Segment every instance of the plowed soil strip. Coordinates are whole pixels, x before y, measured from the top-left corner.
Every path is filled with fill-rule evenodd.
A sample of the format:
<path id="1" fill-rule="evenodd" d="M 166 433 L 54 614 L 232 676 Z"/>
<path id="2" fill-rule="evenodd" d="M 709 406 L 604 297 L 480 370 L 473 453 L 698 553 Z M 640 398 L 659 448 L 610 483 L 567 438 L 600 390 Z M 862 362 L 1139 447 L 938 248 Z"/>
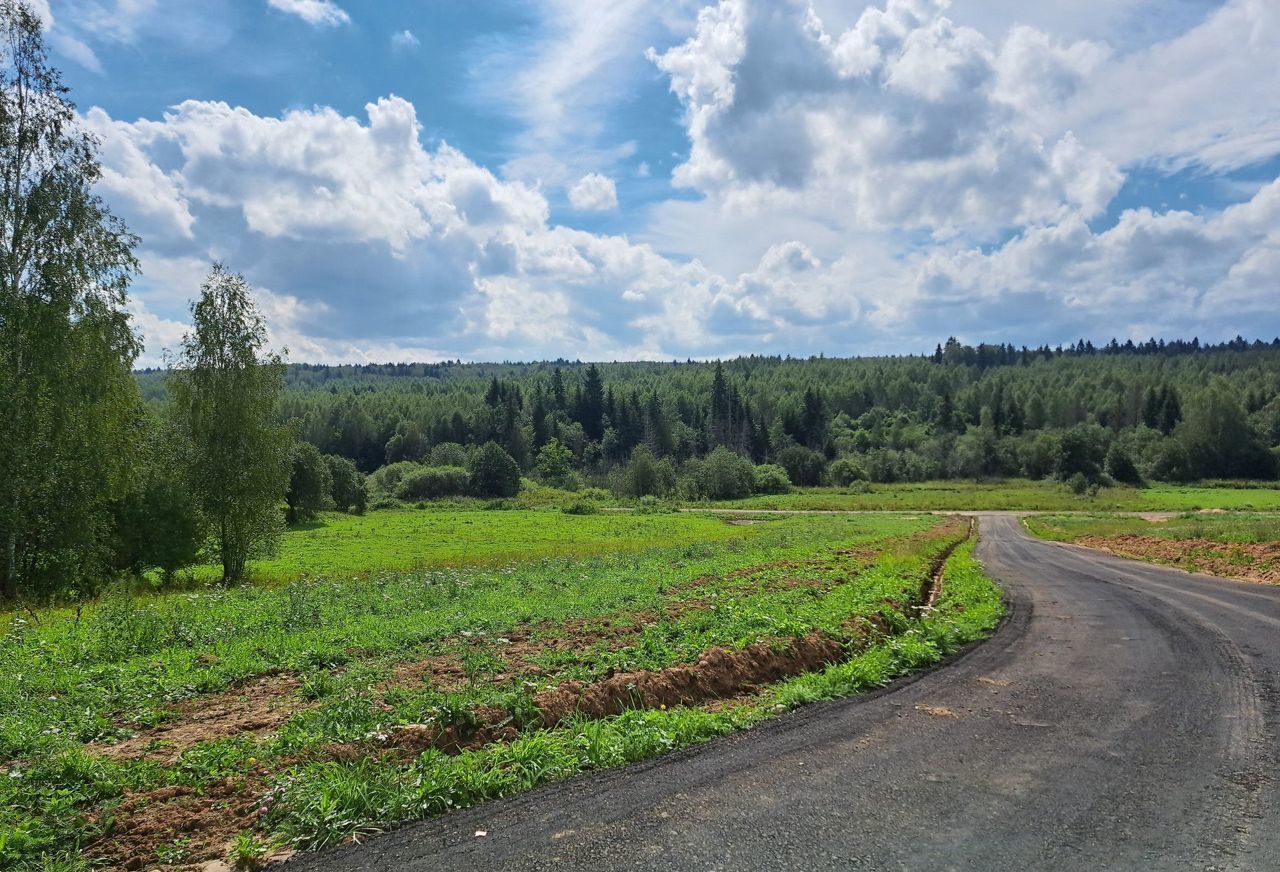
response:
<path id="1" fill-rule="evenodd" d="M 1075 544 L 1108 552 L 1120 556 L 1173 565 L 1192 571 L 1266 584 L 1280 584 L 1280 543 L 1227 543 L 1206 539 L 1176 539 L 1136 534 L 1123 534 L 1112 536 L 1087 536 L 1076 540 Z"/>

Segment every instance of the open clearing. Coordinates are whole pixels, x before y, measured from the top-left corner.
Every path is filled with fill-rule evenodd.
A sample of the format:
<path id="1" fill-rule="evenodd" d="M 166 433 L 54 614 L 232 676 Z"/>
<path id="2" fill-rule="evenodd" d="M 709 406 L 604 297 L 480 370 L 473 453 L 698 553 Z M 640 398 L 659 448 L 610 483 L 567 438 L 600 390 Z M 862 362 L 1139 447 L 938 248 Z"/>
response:
<path id="1" fill-rule="evenodd" d="M 1096 495 L 1074 495 L 1059 482 L 1012 480 L 980 483 L 952 481 L 870 485 L 868 491 L 834 488 L 804 488 L 788 494 L 761 496 L 712 504 L 722 508 L 793 510 L 930 511 L 1079 511 L 1096 512 L 1119 511 L 1187 511 L 1210 509 L 1266 511 L 1280 510 L 1280 488 L 1226 483 L 1221 487 L 1159 484 L 1144 488 L 1118 487 L 1101 488 Z"/>
<path id="2" fill-rule="evenodd" d="M 1161 519 L 1096 516 L 1037 516 L 1026 519 L 1025 525 L 1030 532 L 1045 539 L 1072 543 L 1127 557 L 1175 566 L 1191 571 L 1269 584 L 1280 584 L 1280 518 L 1275 516 L 1229 513 L 1208 513 Z"/>
<path id="3" fill-rule="evenodd" d="M 205 862 L 336 844 L 396 821 L 430 816 L 585 771 L 637 760 L 739 729 L 798 704 L 877 686 L 991 631 L 1002 612 L 998 592 L 973 560 L 969 520 L 906 515 L 785 518 L 747 526 L 699 516 L 571 516 L 553 512 L 405 512 L 372 514 L 290 534 L 280 564 L 262 567 L 273 584 L 145 596 L 116 593 L 85 607 L 14 616 L 0 647 L 0 834 L 0 864 L 23 869 L 77 868 L 90 861 L 112 868 L 198 868 Z M 416 532 L 396 528 L 399 552 L 379 544 L 378 525 L 414 525 Z M 552 541 L 577 543 L 561 557 L 548 557 Z M 327 555 L 355 555 L 312 572 Z"/>

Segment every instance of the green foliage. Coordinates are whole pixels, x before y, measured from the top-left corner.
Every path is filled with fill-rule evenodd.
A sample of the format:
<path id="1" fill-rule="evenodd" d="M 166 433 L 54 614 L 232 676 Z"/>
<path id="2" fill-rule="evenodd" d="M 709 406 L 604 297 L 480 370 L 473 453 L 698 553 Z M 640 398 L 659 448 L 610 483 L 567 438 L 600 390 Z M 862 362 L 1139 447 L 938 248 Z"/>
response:
<path id="1" fill-rule="evenodd" d="M 1106 457 L 1105 468 L 1107 475 L 1117 482 L 1136 485 L 1142 483 L 1142 477 L 1125 448 L 1120 442 L 1116 441 L 1109 447 Z"/>
<path id="2" fill-rule="evenodd" d="M 576 482 L 576 478 L 573 468 L 573 453 L 557 439 L 551 438 L 538 452 L 535 468 L 540 479 L 553 487 L 571 489 Z"/>
<path id="3" fill-rule="evenodd" d="M 267 332 L 244 279 L 215 265 L 192 308 L 193 331 L 184 337 L 181 352 L 170 378 L 175 417 L 183 437 L 188 460 L 188 475 L 218 547 L 225 583 L 242 580 L 249 557 L 272 551 L 280 534 L 281 517 L 277 507 L 287 491 L 290 478 L 293 439 L 288 429 L 274 423 L 275 406 L 283 386 L 283 364 L 277 356 L 259 357 Z"/>
<path id="4" fill-rule="evenodd" d="M 1186 450 L 1189 466 L 1198 477 L 1219 478 L 1274 478 L 1276 474 L 1276 460 L 1250 425 L 1245 411 L 1226 380 L 1220 377 L 1214 379 L 1210 386 L 1196 394 L 1188 405 L 1185 419 L 1177 428 L 1176 435 Z"/>
<path id="5" fill-rule="evenodd" d="M 847 487 L 855 481 L 865 481 L 867 477 L 866 470 L 855 460 L 848 458 L 839 458 L 828 466 L 827 476 L 831 484 L 837 487 Z"/>
<path id="6" fill-rule="evenodd" d="M 435 466 L 445 466 L 466 467 L 469 455 L 467 449 L 458 443 L 446 442 L 432 446 L 427 459 L 428 465 Z"/>
<path id="7" fill-rule="evenodd" d="M 474 495 L 492 497 L 512 497 L 518 493 L 521 485 L 520 469 L 515 460 L 500 446 L 493 442 L 489 442 L 477 449 L 469 458 L 467 468 L 469 474 L 470 490 Z"/>
<path id="8" fill-rule="evenodd" d="M 748 496 L 754 487 L 754 467 L 750 461 L 722 446 L 715 449 L 705 459 L 693 459 L 687 462 L 682 470 L 682 485 L 686 496 L 692 499 L 730 500 Z"/>
<path id="9" fill-rule="evenodd" d="M 798 445 L 785 448 L 775 454 L 775 463 L 784 468 L 791 484 L 803 486 L 815 486 L 821 483 L 826 464 L 825 459 L 815 451 Z"/>
<path id="10" fill-rule="evenodd" d="M 140 453 L 140 467 L 129 491 L 113 506 L 113 562 L 115 567 L 140 576 L 153 569 L 160 570 L 165 581 L 169 581 L 176 571 L 197 562 L 205 536 L 205 527 L 197 504 L 191 494 L 172 429 L 166 422 L 148 421 L 143 449 Z"/>
<path id="11" fill-rule="evenodd" d="M 353 461 L 336 455 L 325 455 L 325 461 L 328 465 L 332 486 L 331 496 L 335 507 L 338 511 L 349 511 L 356 514 L 364 514 L 368 505 L 368 488 L 365 475 L 358 470 Z"/>
<path id="12" fill-rule="evenodd" d="M 333 494 L 334 484 L 329 464 L 314 445 L 304 442 L 294 444 L 289 486 L 285 494 L 285 501 L 288 507 L 286 519 L 291 524 L 313 520 L 318 512 L 334 507 Z"/>
<path id="13" fill-rule="evenodd" d="M 764 464 L 755 466 L 753 474 L 753 489 L 756 494 L 783 494 L 791 491 L 791 483 L 786 470 L 782 466 L 774 464 Z"/>
<path id="14" fill-rule="evenodd" d="M 76 587 L 93 586 L 109 562 L 111 504 L 126 491 L 138 447 L 133 425 L 139 414 L 138 388 L 129 370 L 140 348 L 126 312 L 126 290 L 138 266 L 132 252 L 137 241 L 94 192 L 101 175 L 96 139 L 83 129 L 58 72 L 48 65 L 39 22 L 26 5 L 5 0 L 0 6 L 0 196 L 0 597 L 50 597 Z"/>
<path id="15" fill-rule="evenodd" d="M 402 500 L 412 501 L 464 495 L 469 492 L 470 482 L 468 471 L 461 467 L 430 467 L 420 466 L 403 475 L 396 488 L 396 496 Z"/>
<path id="16" fill-rule="evenodd" d="M 674 467 L 668 458 L 659 460 L 648 447 L 642 445 L 635 449 L 629 462 L 619 477 L 616 489 L 621 495 L 633 498 L 669 496 L 675 489 L 677 477 Z"/>

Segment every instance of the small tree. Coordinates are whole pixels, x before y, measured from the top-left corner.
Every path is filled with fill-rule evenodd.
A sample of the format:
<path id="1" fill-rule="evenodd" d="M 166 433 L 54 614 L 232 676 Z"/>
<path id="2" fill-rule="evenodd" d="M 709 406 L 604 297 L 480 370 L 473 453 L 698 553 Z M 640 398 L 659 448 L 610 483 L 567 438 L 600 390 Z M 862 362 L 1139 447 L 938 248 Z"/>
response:
<path id="1" fill-rule="evenodd" d="M 572 484 L 574 476 L 572 464 L 573 454 L 569 448 L 561 444 L 557 438 L 551 438 L 538 453 L 535 468 L 539 478 L 546 483 L 555 487 L 566 488 Z"/>
<path id="2" fill-rule="evenodd" d="M 775 457 L 776 463 L 784 468 L 791 483 L 804 486 L 819 485 L 825 468 L 825 461 L 822 455 L 808 448 L 798 445 L 785 448 L 778 452 Z"/>
<path id="3" fill-rule="evenodd" d="M 368 504 L 368 492 L 366 478 L 350 459 L 336 455 L 326 455 L 325 460 L 328 466 L 332 483 L 331 495 L 335 508 L 339 511 L 347 511 L 357 514 L 364 514 Z"/>
<path id="4" fill-rule="evenodd" d="M 186 335 L 170 381 L 176 417 L 187 445 L 189 477 L 217 544 L 226 584 L 243 579 L 248 558 L 270 552 L 280 539 L 282 517 L 278 508 L 290 484 L 293 438 L 288 429 L 275 424 L 274 411 L 284 383 L 284 364 L 277 354 L 262 355 L 267 330 L 244 279 L 215 264 L 192 308 L 193 330 Z"/>
<path id="5" fill-rule="evenodd" d="M 114 507 L 114 562 L 116 567 L 140 575 L 153 568 L 160 569 L 167 583 L 176 571 L 197 562 L 205 537 L 205 527 L 197 503 L 191 492 L 177 451 L 179 443 L 173 438 L 172 427 L 160 422 L 148 422 L 148 436 L 137 479 L 131 489 Z"/>
<path id="6" fill-rule="evenodd" d="M 517 495 L 520 488 L 520 468 L 514 459 L 495 442 L 490 441 L 478 449 L 472 454 L 467 467 L 470 487 L 473 493 L 479 496 L 496 497 L 509 497 Z"/>
<path id="7" fill-rule="evenodd" d="M 284 498 L 288 507 L 285 519 L 291 524 L 313 520 L 317 512 L 333 506 L 332 492 L 333 480 L 329 465 L 316 447 L 308 442 L 297 442 L 294 447 L 290 483 Z"/>
<path id="8" fill-rule="evenodd" d="M 764 464 L 755 466 L 754 473 L 754 491 L 758 494 L 781 494 L 791 492 L 791 482 L 786 471 L 782 466 L 774 464 Z"/>
<path id="9" fill-rule="evenodd" d="M 648 496 L 666 496 L 674 490 L 676 479 L 674 468 L 668 459 L 658 460 L 647 446 L 639 446 L 634 450 L 628 463 L 618 480 L 618 488 L 623 495 L 636 498 Z"/>
<path id="10" fill-rule="evenodd" d="M 847 487 L 855 481 L 864 481 L 868 478 L 868 474 L 861 464 L 850 458 L 840 458 L 829 465 L 827 473 L 830 483 L 838 487 Z"/>
<path id="11" fill-rule="evenodd" d="M 1131 457 L 1119 442 L 1115 440 L 1110 447 L 1106 456 L 1105 467 L 1107 474 L 1115 481 L 1127 484 L 1141 484 L 1142 480 L 1141 476 Z"/>

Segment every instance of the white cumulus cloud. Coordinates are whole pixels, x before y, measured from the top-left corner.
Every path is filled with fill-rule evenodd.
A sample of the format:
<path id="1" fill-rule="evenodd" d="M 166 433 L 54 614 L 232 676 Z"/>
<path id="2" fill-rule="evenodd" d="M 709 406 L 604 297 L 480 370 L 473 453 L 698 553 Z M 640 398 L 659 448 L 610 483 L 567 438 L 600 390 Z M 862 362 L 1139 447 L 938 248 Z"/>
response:
<path id="1" fill-rule="evenodd" d="M 584 176 L 568 190 L 569 201 L 574 208 L 581 211 L 604 211 L 615 209 L 618 203 L 615 183 L 611 178 L 597 173 L 591 173 Z"/>

